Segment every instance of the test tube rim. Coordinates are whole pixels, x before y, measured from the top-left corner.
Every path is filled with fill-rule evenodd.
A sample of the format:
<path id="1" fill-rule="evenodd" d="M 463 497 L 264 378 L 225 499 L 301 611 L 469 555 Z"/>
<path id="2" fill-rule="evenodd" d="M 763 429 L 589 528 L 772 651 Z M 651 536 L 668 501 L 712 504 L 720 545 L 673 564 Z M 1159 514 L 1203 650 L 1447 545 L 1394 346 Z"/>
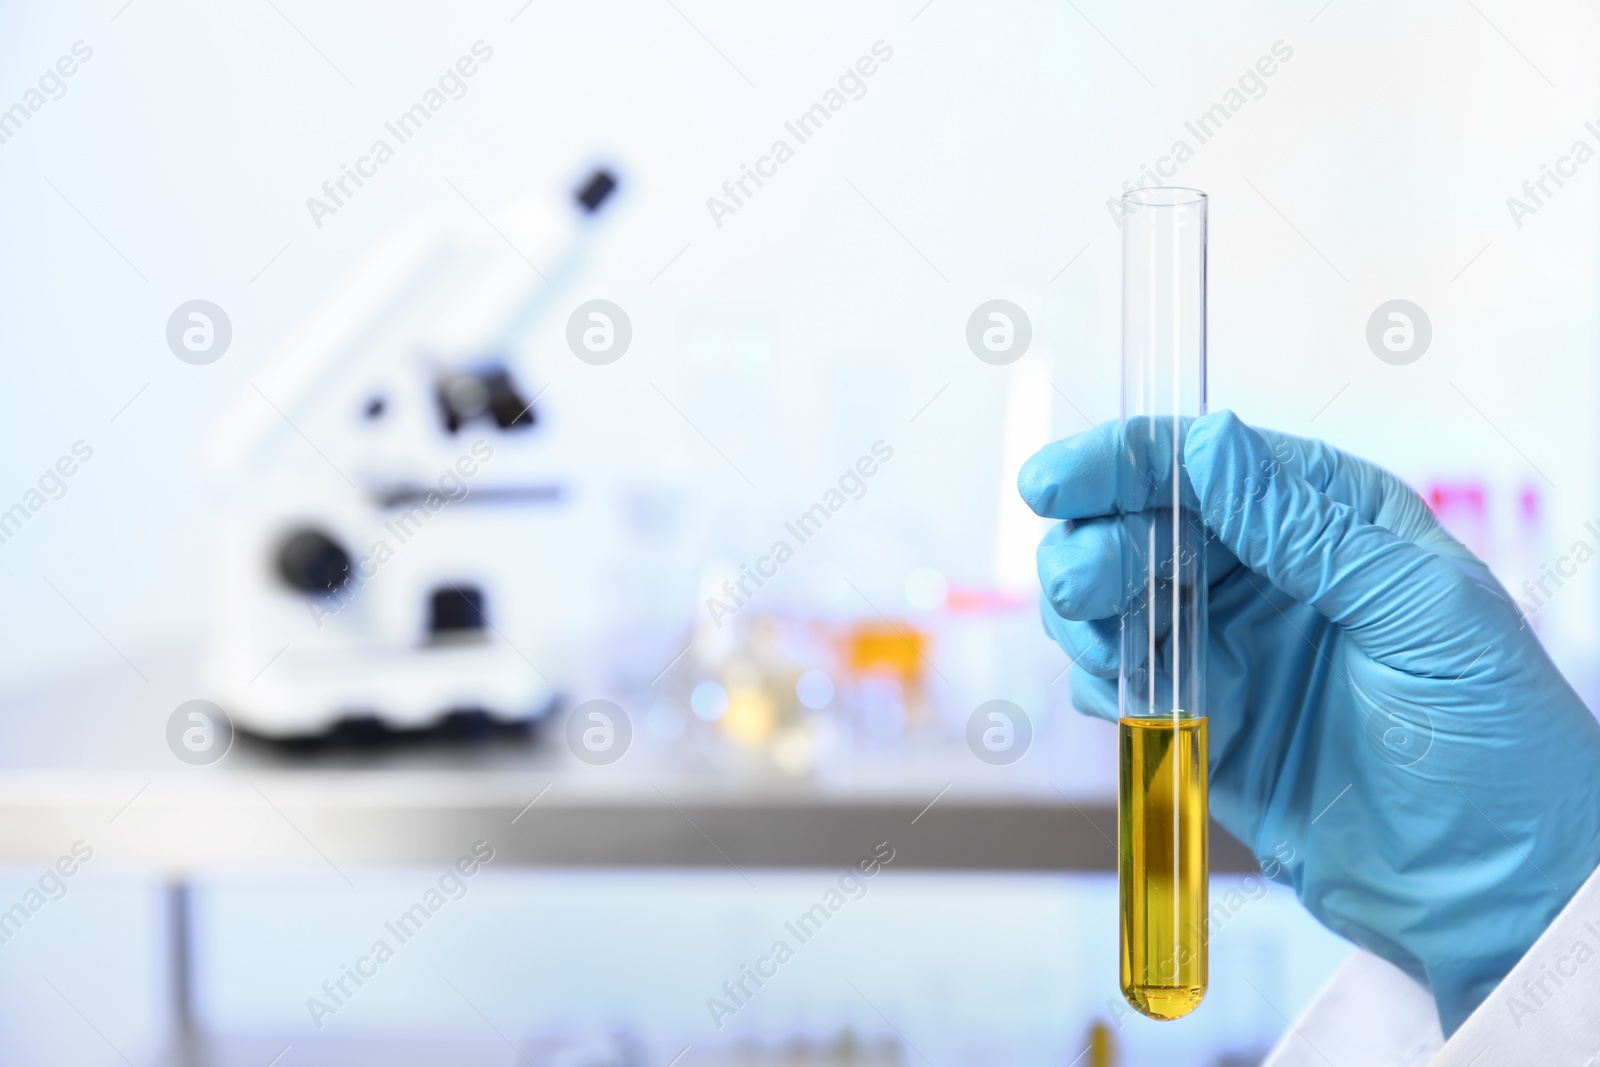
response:
<path id="1" fill-rule="evenodd" d="M 1203 191 L 1189 187 L 1169 186 L 1160 186 L 1133 190 L 1122 196 L 1124 204 L 1140 207 L 1158 207 L 1175 208 L 1191 206 L 1198 203 L 1205 203 L 1208 199 L 1208 194 Z"/>

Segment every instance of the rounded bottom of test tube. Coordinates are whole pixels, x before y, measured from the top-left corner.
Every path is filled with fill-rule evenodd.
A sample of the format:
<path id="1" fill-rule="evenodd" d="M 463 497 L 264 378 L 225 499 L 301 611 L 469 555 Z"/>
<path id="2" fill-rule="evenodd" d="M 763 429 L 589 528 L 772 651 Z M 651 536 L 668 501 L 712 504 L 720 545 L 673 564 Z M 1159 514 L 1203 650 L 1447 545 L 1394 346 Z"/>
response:
<path id="1" fill-rule="evenodd" d="M 1206 985 L 1180 985 L 1176 986 L 1135 986 L 1122 988 L 1123 994 L 1128 1003 L 1146 1017 L 1161 1021 L 1169 1021 L 1184 1017 L 1198 1007 L 1206 993 Z"/>

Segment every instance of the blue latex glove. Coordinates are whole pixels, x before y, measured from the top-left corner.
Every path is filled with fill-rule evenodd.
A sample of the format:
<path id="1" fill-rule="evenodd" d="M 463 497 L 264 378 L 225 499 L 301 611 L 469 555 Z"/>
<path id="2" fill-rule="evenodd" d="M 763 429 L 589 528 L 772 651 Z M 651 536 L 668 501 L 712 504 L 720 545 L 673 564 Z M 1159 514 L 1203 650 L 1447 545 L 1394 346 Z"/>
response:
<path id="1" fill-rule="evenodd" d="M 1208 680 L 1212 813 L 1330 929 L 1398 965 L 1431 989 L 1447 1036 L 1486 997 L 1600 863 L 1600 726 L 1561 675 L 1488 568 L 1445 532 L 1419 497 L 1390 472 L 1319 442 L 1253 429 L 1225 411 L 1188 424 L 1180 491 L 1209 531 L 1210 637 Z M 1037 514 L 1060 520 L 1037 549 L 1046 629 L 1075 661 L 1072 698 L 1081 711 L 1111 720 L 1117 717 L 1118 615 L 1125 605 L 1123 515 L 1170 499 L 1170 449 L 1135 456 L 1114 422 L 1046 446 L 1019 473 L 1020 493 Z"/>

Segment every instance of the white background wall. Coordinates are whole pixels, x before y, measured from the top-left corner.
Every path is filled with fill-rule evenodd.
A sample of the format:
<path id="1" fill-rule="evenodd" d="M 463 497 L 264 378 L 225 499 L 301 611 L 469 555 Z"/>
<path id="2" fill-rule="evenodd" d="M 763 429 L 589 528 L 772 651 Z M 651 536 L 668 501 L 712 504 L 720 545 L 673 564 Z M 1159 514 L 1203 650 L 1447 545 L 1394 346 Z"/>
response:
<path id="1" fill-rule="evenodd" d="M 901 460 L 830 552 L 869 573 L 887 603 L 918 565 L 979 585 L 995 578 L 995 504 L 1011 474 L 1001 453 L 1008 382 L 1049 380 L 1054 433 L 1114 414 L 1119 237 L 1104 204 L 1280 40 L 1294 55 L 1177 176 L 1212 193 L 1212 400 L 1260 423 L 1321 435 L 1389 464 L 1420 486 L 1438 477 L 1485 479 L 1506 515 L 1514 486 L 1536 481 L 1549 502 L 1543 556 L 1495 559 L 1506 571 L 1554 558 L 1600 513 L 1596 490 L 1596 161 L 1518 228 L 1505 202 L 1600 118 L 1591 66 L 1600 17 L 1580 3 L 1254 4 L 836 3 L 781 10 L 708 2 L 267 5 L 108 0 L 10 9 L 0 33 L 0 107 L 21 99 L 39 73 L 82 39 L 95 55 L 0 151 L 0 354 L 0 506 L 14 501 L 79 438 L 95 458 L 0 551 L 0 681 L 47 678 L 112 652 L 84 619 L 150 671 L 159 648 L 192 644 L 202 627 L 209 523 L 197 452 L 209 422 L 272 360 L 275 347 L 379 239 L 419 215 L 474 221 L 448 179 L 490 217 L 517 194 L 560 190 L 596 158 L 618 165 L 627 193 L 595 269 L 572 295 L 617 300 L 635 322 L 634 350 L 608 369 L 579 364 L 549 329 L 535 345 L 555 407 L 591 431 L 572 469 L 594 486 L 666 484 L 690 501 L 704 559 L 742 558 L 876 437 L 894 441 Z M 480 38 L 495 57 L 341 212 L 316 229 L 303 203 Z M 715 227 L 704 203 L 880 39 L 894 58 L 745 208 Z M 1035 350 L 1006 370 L 974 360 L 962 336 L 971 309 L 995 295 L 1019 302 L 1036 322 Z M 1596 568 L 1569 582 L 1541 620 L 1566 669 L 1581 675 L 1598 647 Z M 235 325 L 232 351 L 208 368 L 178 363 L 162 337 L 171 309 L 194 296 L 221 303 Z M 1433 348 L 1411 367 L 1380 363 L 1362 337 L 1369 312 L 1396 296 L 1419 302 L 1433 320 Z M 751 491 L 660 398 L 665 393 L 756 483 Z"/>

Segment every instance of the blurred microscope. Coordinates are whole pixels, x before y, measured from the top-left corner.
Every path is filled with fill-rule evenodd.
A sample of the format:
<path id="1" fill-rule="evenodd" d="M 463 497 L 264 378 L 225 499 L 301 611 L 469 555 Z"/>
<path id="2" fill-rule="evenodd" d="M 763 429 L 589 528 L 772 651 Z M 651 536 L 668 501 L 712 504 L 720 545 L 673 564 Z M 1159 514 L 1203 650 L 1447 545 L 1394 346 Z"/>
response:
<path id="1" fill-rule="evenodd" d="M 554 197 L 497 211 L 493 229 L 474 217 L 403 232 L 351 276 L 255 379 L 219 429 L 207 459 L 223 501 L 213 622 L 203 665 L 204 689 L 247 731 L 275 738 L 311 738 L 338 728 L 428 729 L 460 722 L 527 723 L 549 711 L 573 642 L 584 634 L 583 537 L 572 495 L 573 451 L 563 447 L 565 423 L 541 402 L 540 374 L 525 349 L 560 292 L 582 271 L 618 182 L 609 170 L 588 173 L 565 204 Z"/>

